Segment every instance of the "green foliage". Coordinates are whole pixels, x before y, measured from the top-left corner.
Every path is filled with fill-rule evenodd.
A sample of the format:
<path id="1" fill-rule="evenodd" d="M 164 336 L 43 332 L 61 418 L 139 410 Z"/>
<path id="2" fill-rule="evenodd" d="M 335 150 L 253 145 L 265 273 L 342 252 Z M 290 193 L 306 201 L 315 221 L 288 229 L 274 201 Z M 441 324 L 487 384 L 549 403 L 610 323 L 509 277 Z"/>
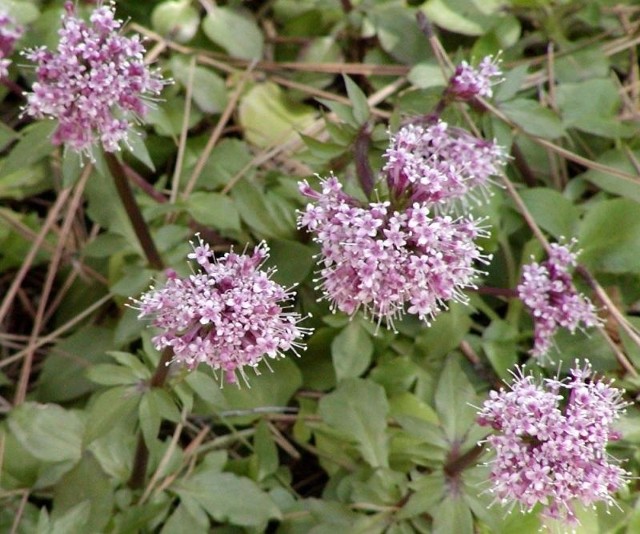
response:
<path id="1" fill-rule="evenodd" d="M 619 379 L 631 403 L 618 427 L 623 437 L 609 449 L 637 479 L 639 468 L 638 399 L 640 270 L 640 158 L 635 51 L 636 12 L 603 0 L 551 2 L 544 0 L 276 0 L 269 2 L 117 1 L 118 16 L 128 21 L 124 33 L 140 32 L 153 66 L 173 81 L 140 119 L 119 159 L 165 267 L 187 277 L 189 241 L 197 231 L 216 253 L 242 252 L 265 240 L 271 251 L 266 265 L 275 281 L 297 292 L 290 308 L 306 317 L 299 326 L 313 329 L 304 350 L 265 360 L 232 385 L 204 364 L 192 370 L 166 360 L 154 346 L 155 329 L 138 320 L 135 299 L 151 285 L 160 286 L 169 274 L 151 268 L 100 150 L 93 161 L 50 142 L 56 121 L 36 120 L 20 113 L 37 73 L 17 51 L 26 47 L 55 47 L 63 1 L 10 0 L 2 4 L 26 28 L 0 90 L 0 348 L 0 531 L 26 533 L 260 533 L 535 533 L 545 526 L 538 511 L 505 510 L 490 492 L 491 455 L 478 445 L 491 432 L 474 421 L 488 391 L 509 380 L 516 365 L 525 363 L 544 376 L 566 371 L 576 357 L 588 358 L 600 374 Z M 504 176 L 494 178 L 486 203 L 461 203 L 455 216 L 480 217 L 491 235 L 480 241 L 491 258 L 479 271 L 468 305 L 453 302 L 428 325 L 411 316 L 397 318 L 392 329 L 377 318 L 334 314 L 320 293 L 322 261 L 317 244 L 297 226 L 296 216 L 309 200 L 298 193 L 298 182 L 305 179 L 317 190 L 318 178 L 336 174 L 349 194 L 363 201 L 362 168 L 370 165 L 376 188 L 369 201 L 385 202 L 384 154 L 391 133 L 410 121 L 427 121 L 436 107 L 442 120 L 505 146 L 510 155 Z M 556 334 L 550 362 L 531 362 L 532 319 L 514 293 L 524 263 L 546 257 L 540 234 L 551 242 L 576 238 L 581 252 L 574 282 L 597 305 L 605 328 Z M 442 101 L 453 66 L 464 60 L 472 64 L 500 51 L 503 78 L 485 104 Z M 580 532 L 631 533 L 639 531 L 638 490 L 632 483 L 616 496 L 616 507 L 579 510 Z M 132 478 L 140 437 L 149 455 L 140 486 Z M 72 192 L 58 213 L 50 215 L 62 190 Z M 149 383 L 167 370 L 162 387 Z M 77 5 L 80 14 L 89 14 L 91 5 Z M 597 289 L 612 302 L 595 299 Z"/>

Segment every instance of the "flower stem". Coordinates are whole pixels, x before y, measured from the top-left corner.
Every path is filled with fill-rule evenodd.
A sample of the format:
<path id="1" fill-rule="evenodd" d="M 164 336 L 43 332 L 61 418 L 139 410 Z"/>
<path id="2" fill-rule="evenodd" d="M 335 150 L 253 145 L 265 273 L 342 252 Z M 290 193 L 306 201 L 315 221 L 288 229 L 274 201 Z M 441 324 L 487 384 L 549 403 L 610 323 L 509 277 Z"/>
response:
<path id="1" fill-rule="evenodd" d="M 129 184 L 125 169 L 113 153 L 104 152 L 104 156 L 110 172 L 123 205 L 150 266 L 158 270 L 164 269 L 164 263 L 157 249 Z M 149 451 L 142 432 L 139 433 L 131 476 L 128 482 L 129 488 L 138 489 L 144 485 L 145 481 L 149 456 Z M 168 372 L 168 364 L 173 356 L 173 351 L 165 348 L 149 382 L 149 388 L 162 387 L 165 383 Z"/>
<path id="2" fill-rule="evenodd" d="M 143 217 L 139 207 L 134 197 L 124 170 L 122 166 L 113 153 L 103 152 L 106 162 L 123 205 L 146 257 L 149 265 L 155 269 L 160 270 L 164 268 L 164 264 L 152 238 L 147 225 Z"/>
<path id="3" fill-rule="evenodd" d="M 452 478 L 471 465 L 475 463 L 484 450 L 484 444 L 477 444 L 461 456 L 453 455 L 448 460 L 443 469 L 446 475 Z"/>
<path id="4" fill-rule="evenodd" d="M 374 175 L 368 160 L 368 153 L 371 141 L 371 136 L 372 130 L 371 125 L 368 121 L 360 129 L 356 138 L 354 147 L 356 172 L 361 186 L 368 199 L 370 199 L 374 188 Z"/>
<path id="5" fill-rule="evenodd" d="M 142 432 L 140 430 L 138 438 L 131 475 L 128 482 L 128 486 L 132 489 L 138 489 L 142 488 L 145 482 L 149 455 L 149 450 L 145 442 Z M 164 350 L 153 374 L 149 381 L 149 388 L 160 387 L 164 385 L 169 370 L 168 365 L 173 356 L 172 350 L 168 348 Z"/>

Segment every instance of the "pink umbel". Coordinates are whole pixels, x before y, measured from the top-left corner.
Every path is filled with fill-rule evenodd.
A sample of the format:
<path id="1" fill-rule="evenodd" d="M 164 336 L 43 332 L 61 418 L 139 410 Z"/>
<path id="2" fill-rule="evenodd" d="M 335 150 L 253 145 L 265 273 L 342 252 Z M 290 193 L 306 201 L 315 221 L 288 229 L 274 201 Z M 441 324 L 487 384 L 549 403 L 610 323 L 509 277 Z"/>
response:
<path id="1" fill-rule="evenodd" d="M 97 7 L 92 13 L 88 23 L 76 16 L 73 2 L 66 2 L 57 50 L 53 52 L 44 47 L 25 52 L 26 57 L 37 64 L 37 79 L 27 97 L 26 113 L 37 118 L 50 118 L 59 122 L 51 140 L 54 144 L 63 145 L 92 157 L 92 148 L 99 144 L 108 152 L 119 151 L 121 143 L 127 143 L 132 121 L 139 121 L 147 112 L 149 99 L 159 94 L 165 84 L 159 73 L 146 66 L 143 57 L 145 50 L 138 35 L 129 38 L 121 35 L 122 21 L 115 18 L 114 4 Z"/>
<path id="2" fill-rule="evenodd" d="M 499 175 L 507 159 L 504 149 L 493 142 L 478 138 L 463 129 L 452 127 L 441 120 L 428 125 L 410 124 L 403 127 L 391 137 L 390 145 L 383 155 L 386 161 L 383 170 L 391 194 L 396 197 L 406 196 L 413 202 L 422 202 L 442 204 L 476 198 L 474 189 L 487 190 L 491 176 Z"/>
<path id="3" fill-rule="evenodd" d="M 609 505 L 615 504 L 613 494 L 625 484 L 629 474 L 606 452 L 607 442 L 621 438 L 612 426 L 623 412 L 626 405 L 622 398 L 623 391 L 595 377 L 590 364 L 576 361 L 569 378 L 537 380 L 519 368 L 513 374 L 514 379 L 508 390 L 492 391 L 478 414 L 478 424 L 493 427 L 496 433 L 487 437 L 486 442 L 495 452 L 495 458 L 491 462 L 491 491 L 502 504 L 518 503 L 524 510 L 530 510 L 539 503 L 543 506 L 543 515 L 572 524 L 577 522 L 574 507 L 576 501 L 587 507 L 601 501 Z"/>
<path id="4" fill-rule="evenodd" d="M 227 382 L 237 384 L 237 372 L 246 380 L 245 367 L 256 368 L 265 357 L 272 359 L 284 357 L 284 352 L 291 350 L 296 353 L 305 347 L 299 340 L 311 331 L 298 325 L 302 318 L 300 314 L 284 310 L 295 295 L 271 279 L 274 269 L 261 270 L 262 265 L 268 258 L 268 246 L 262 242 L 249 254 L 226 253 L 220 258 L 215 258 L 211 248 L 198 237 L 198 243 L 192 243 L 193 251 L 188 257 L 196 262 L 199 267 L 191 276 L 180 277 L 173 271 L 168 271 L 166 284 L 160 288 L 153 287 L 134 302 L 133 307 L 139 310 L 139 318 L 151 317 L 153 326 L 161 330 L 152 340 L 158 350 L 170 347 L 174 353 L 174 361 L 182 363 L 191 369 L 202 363 L 222 372 Z"/>
<path id="5" fill-rule="evenodd" d="M 576 265 L 577 254 L 571 250 L 572 243 L 568 245 L 550 244 L 550 251 L 548 259 L 541 263 L 532 262 L 523 266 L 521 280 L 517 288 L 518 295 L 531 314 L 534 324 L 534 344 L 530 354 L 538 358 L 545 357 L 553 345 L 553 338 L 559 328 L 565 328 L 572 332 L 581 327 L 587 328 L 599 325 L 601 320 L 597 317 L 595 307 L 585 295 L 578 293 L 573 283 L 569 269 Z"/>
<path id="6" fill-rule="evenodd" d="M 490 258 L 481 252 L 474 240 L 487 234 L 473 218 L 455 218 L 431 213 L 428 204 L 415 202 L 401 211 L 393 210 L 389 202 L 362 204 L 344 192 L 338 180 L 332 176 L 322 181 L 321 192 L 313 190 L 306 182 L 299 184 L 302 194 L 314 200 L 299 216 L 298 225 L 314 234 L 314 240 L 321 245 L 319 286 L 333 309 L 352 315 L 360 309 L 391 327 L 405 313 L 413 314 L 428 322 L 452 301 L 468 302 L 462 288 L 475 287 L 474 280 L 479 271 L 474 266 L 476 262 L 486 262 Z"/>
<path id="7" fill-rule="evenodd" d="M 450 79 L 446 92 L 447 95 L 457 100 L 468 101 L 478 96 L 480 97 L 491 98 L 493 94 L 492 86 L 502 81 L 502 72 L 499 66 L 499 57 L 487 56 L 481 60 L 477 67 L 473 67 L 465 61 L 462 61 L 456 68 L 454 73 Z"/>
<path id="8" fill-rule="evenodd" d="M 24 32 L 24 28 L 16 22 L 16 20 L 4 11 L 0 11 L 0 78 L 8 76 L 8 68 L 11 62 L 8 58 L 13 52 L 15 44 L 22 36 Z"/>

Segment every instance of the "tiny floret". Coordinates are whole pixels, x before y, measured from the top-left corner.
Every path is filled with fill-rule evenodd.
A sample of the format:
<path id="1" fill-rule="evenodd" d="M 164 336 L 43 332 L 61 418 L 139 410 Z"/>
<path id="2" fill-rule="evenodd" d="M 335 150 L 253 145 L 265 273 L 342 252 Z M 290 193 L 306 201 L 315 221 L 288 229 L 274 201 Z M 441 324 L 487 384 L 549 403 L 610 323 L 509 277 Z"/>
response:
<path id="1" fill-rule="evenodd" d="M 157 349 L 171 348 L 174 353 L 174 361 L 182 363 L 191 369 L 202 363 L 209 365 L 216 371 L 220 370 L 228 383 L 237 383 L 237 372 L 247 381 L 244 367 L 255 368 L 267 356 L 272 359 L 284 357 L 284 352 L 291 350 L 295 353 L 304 347 L 300 339 L 311 331 L 298 325 L 302 318 L 300 314 L 285 310 L 286 304 L 294 298 L 294 294 L 271 279 L 274 270 L 260 270 L 268 255 L 268 246 L 262 243 L 255 247 L 252 254 L 237 254 L 232 251 L 216 260 L 210 247 L 198 237 L 198 243 L 192 243 L 193 251 L 188 257 L 196 262 L 198 268 L 194 274 L 183 278 L 168 270 L 166 284 L 160 288 L 152 287 L 131 305 L 139 311 L 139 318 L 151 317 L 153 326 L 161 331 L 152 339 Z"/>
<path id="2" fill-rule="evenodd" d="M 596 378 L 590 364 L 576 361 L 568 379 L 537 380 L 520 369 L 513 373 L 514 379 L 508 390 L 492 391 L 479 412 L 477 421 L 480 425 L 492 427 L 496 432 L 485 440 L 495 452 L 495 458 L 491 462 L 491 491 L 502 504 L 518 503 L 523 510 L 530 510 L 539 503 L 543 506 L 543 516 L 575 525 L 577 521 L 574 506 L 577 502 L 589 507 L 601 501 L 608 505 L 616 504 L 612 495 L 625 485 L 629 475 L 606 451 L 607 443 L 622 436 L 612 427 L 627 405 L 622 398 L 623 390 L 612 387 L 612 383 Z"/>
<path id="3" fill-rule="evenodd" d="M 475 192 L 476 188 L 487 191 L 491 176 L 499 175 L 507 159 L 504 148 L 490 141 L 477 138 L 463 129 L 452 127 L 442 121 L 427 125 L 410 124 L 401 128 L 391 139 L 390 145 L 383 156 L 386 161 L 383 169 L 390 192 L 396 198 L 409 197 L 412 202 L 424 202 L 436 204 L 444 204 L 459 200 L 464 201 L 468 198 L 477 198 Z"/>
<path id="4" fill-rule="evenodd" d="M 581 327 L 593 327 L 600 324 L 595 307 L 585 295 L 578 293 L 573 283 L 569 269 L 575 266 L 577 254 L 571 250 L 573 242 L 568 245 L 551 244 L 549 258 L 541 263 L 533 262 L 523 266 L 520 283 L 517 287 L 518 295 L 532 315 L 534 326 L 534 343 L 531 354 L 539 359 L 547 355 L 553 344 L 553 337 L 559 328 L 566 328 L 572 332 Z"/>
<path id="5" fill-rule="evenodd" d="M 16 22 L 14 18 L 4 11 L 0 11 L 0 78 L 8 76 L 8 68 L 12 61 L 8 58 L 13 52 L 15 44 L 22 36 L 24 32 L 24 28 Z"/>
<path id="6" fill-rule="evenodd" d="M 144 63 L 144 48 L 138 35 L 129 38 L 121 35 L 122 21 L 115 18 L 114 4 L 103 5 L 92 12 L 88 23 L 76 16 L 73 2 L 66 2 L 57 50 L 53 53 L 44 46 L 24 53 L 26 57 L 37 64 L 37 80 L 28 96 L 24 112 L 36 118 L 50 118 L 59 121 L 52 138 L 54 144 L 63 145 L 92 157 L 93 146 L 99 144 L 108 152 L 119 151 L 121 143 L 127 143 L 132 121 L 139 120 L 146 114 L 148 107 L 147 101 L 160 93 L 165 83 L 158 72 L 150 70 Z"/>
<path id="7" fill-rule="evenodd" d="M 457 66 L 454 73 L 450 79 L 449 84 L 446 90 L 446 94 L 455 99 L 465 101 L 473 100 L 476 96 L 490 98 L 494 95 L 492 87 L 501 81 L 502 72 L 499 66 L 499 57 L 485 56 L 475 69 L 464 60 Z"/>
<path id="8" fill-rule="evenodd" d="M 467 303 L 467 298 L 462 289 L 476 287 L 474 281 L 479 273 L 475 262 L 486 263 L 489 259 L 474 242 L 477 238 L 486 236 L 484 229 L 472 218 L 456 218 L 433 214 L 427 204 L 416 202 L 402 211 L 393 210 L 389 202 L 362 204 L 342 191 L 342 186 L 334 176 L 322 181 L 322 192 L 315 191 L 305 182 L 299 187 L 302 193 L 313 200 L 299 216 L 298 225 L 314 234 L 314 240 L 321 245 L 319 286 L 333 309 L 352 315 L 360 309 L 393 328 L 394 320 L 406 313 L 414 314 L 428 323 L 452 300 Z"/>

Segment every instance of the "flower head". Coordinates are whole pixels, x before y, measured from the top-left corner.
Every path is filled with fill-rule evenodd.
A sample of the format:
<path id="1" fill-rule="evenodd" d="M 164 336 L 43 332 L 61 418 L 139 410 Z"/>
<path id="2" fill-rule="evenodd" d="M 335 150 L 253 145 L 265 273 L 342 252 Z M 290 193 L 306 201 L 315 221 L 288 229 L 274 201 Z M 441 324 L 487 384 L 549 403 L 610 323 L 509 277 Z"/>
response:
<path id="1" fill-rule="evenodd" d="M 293 293 L 271 280 L 272 270 L 259 270 L 268 256 L 268 247 L 263 243 L 255 247 L 251 255 L 228 253 L 218 260 L 210 249 L 199 237 L 189 257 L 199 265 L 199 271 L 183 279 L 171 270 L 167 272 L 168 279 L 163 288 L 152 288 L 135 302 L 140 318 L 151 316 L 153 325 L 162 331 L 152 339 L 158 350 L 170 347 L 174 353 L 174 361 L 183 363 L 192 369 L 202 362 L 223 373 L 227 382 L 237 383 L 237 371 L 246 381 L 244 366 L 256 367 L 265 355 L 272 359 L 282 357 L 284 352 L 304 347 L 298 340 L 310 330 L 297 326 L 303 318 L 297 313 L 284 311 L 284 304 L 293 298 Z"/>
<path id="2" fill-rule="evenodd" d="M 8 67 L 11 62 L 8 58 L 12 53 L 17 40 L 20 39 L 24 32 L 24 28 L 20 25 L 7 13 L 3 11 L 0 11 L 0 77 L 6 77 L 8 74 Z"/>
<path id="3" fill-rule="evenodd" d="M 37 63 L 37 80 L 27 98 L 26 113 L 37 118 L 49 117 L 58 121 L 58 127 L 52 137 L 53 144 L 63 144 L 74 150 L 91 155 L 92 146 L 100 143 L 107 152 L 119 151 L 121 141 L 127 143 L 131 120 L 143 117 L 148 109 L 144 98 L 159 94 L 165 83 L 157 72 L 150 71 L 144 63 L 144 48 L 138 35 L 128 38 L 119 34 L 123 22 L 115 18 L 115 9 L 112 3 L 96 8 L 91 15 L 89 23 L 75 16 L 73 2 L 66 2 L 57 50 L 53 52 L 43 47 L 28 51 L 25 57 Z"/>
<path id="4" fill-rule="evenodd" d="M 627 405 L 622 399 L 623 391 L 612 387 L 610 383 L 594 378 L 591 365 L 586 362 L 581 368 L 577 360 L 567 380 L 547 379 L 541 383 L 520 369 L 514 373 L 514 380 L 509 390 L 492 391 L 478 414 L 478 424 L 492 427 L 497 433 L 490 435 L 486 441 L 495 452 L 491 473 L 492 491 L 503 504 L 514 502 L 529 510 L 539 503 L 544 506 L 543 515 L 572 523 L 577 522 L 573 506 L 577 500 L 588 507 L 599 500 L 611 505 L 614 501 L 611 495 L 622 487 L 628 474 L 606 452 L 607 443 L 620 437 L 612 426 Z"/>
<path id="5" fill-rule="evenodd" d="M 457 67 L 449 82 L 446 93 L 457 100 L 467 101 L 471 100 L 477 96 L 491 98 L 493 94 L 492 86 L 501 81 L 500 79 L 502 72 L 499 67 L 499 57 L 485 56 L 476 69 L 463 60 Z"/>
<path id="6" fill-rule="evenodd" d="M 384 155 L 386 162 L 383 168 L 391 194 L 395 197 L 409 197 L 412 202 L 423 202 L 437 204 L 445 204 L 457 199 L 465 199 L 474 188 L 486 188 L 492 175 L 499 174 L 507 158 L 504 149 L 495 143 L 474 137 L 465 130 L 448 126 L 445 122 L 440 121 L 426 126 L 410 124 L 401 128 L 391 139 L 391 143 Z"/>
<path id="7" fill-rule="evenodd" d="M 438 314 L 450 300 L 468 301 L 461 289 L 475 286 L 473 281 L 479 272 L 474 266 L 476 261 L 485 262 L 489 258 L 482 254 L 474 240 L 486 234 L 474 219 L 433 215 L 426 204 L 414 203 L 402 212 L 392 210 L 388 201 L 363 205 L 342 191 L 341 185 L 334 176 L 322 181 L 322 192 L 315 192 L 306 182 L 301 184 L 301 192 L 314 200 L 299 216 L 298 224 L 314 234 L 314 240 L 321 245 L 320 285 L 332 308 L 351 315 L 361 308 L 367 313 L 390 325 L 406 311 L 427 322 Z"/>
<path id="8" fill-rule="evenodd" d="M 531 354 L 536 357 L 542 357 L 547 354 L 553 343 L 553 338 L 558 328 L 567 328 L 573 333 L 581 324 L 585 327 L 592 327 L 600 324 L 595 307 L 587 297 L 577 292 L 568 269 L 575 266 L 577 254 L 571 251 L 570 246 L 552 244 L 549 259 L 539 264 L 534 262 L 523 266 L 521 281 L 517 288 L 519 297 L 532 314 L 534 325 L 534 344 Z"/>

